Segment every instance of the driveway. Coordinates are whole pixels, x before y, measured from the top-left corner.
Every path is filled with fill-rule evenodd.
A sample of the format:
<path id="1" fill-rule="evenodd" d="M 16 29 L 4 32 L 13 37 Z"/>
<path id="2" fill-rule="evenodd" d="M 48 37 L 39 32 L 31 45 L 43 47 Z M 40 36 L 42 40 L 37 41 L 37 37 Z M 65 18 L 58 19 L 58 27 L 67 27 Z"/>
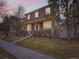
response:
<path id="1" fill-rule="evenodd" d="M 54 57 L 48 56 L 34 51 L 28 49 L 17 45 L 13 44 L 9 42 L 3 41 L 5 40 L 0 40 L 0 47 L 4 49 L 6 51 L 10 53 L 16 57 L 16 58 L 21 59 L 57 59 Z"/>

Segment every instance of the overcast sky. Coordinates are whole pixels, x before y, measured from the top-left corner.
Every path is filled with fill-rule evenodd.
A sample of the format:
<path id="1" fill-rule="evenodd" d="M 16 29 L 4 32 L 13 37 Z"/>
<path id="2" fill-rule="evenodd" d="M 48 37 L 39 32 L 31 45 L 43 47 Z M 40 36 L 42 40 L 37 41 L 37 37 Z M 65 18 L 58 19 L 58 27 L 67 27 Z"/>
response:
<path id="1" fill-rule="evenodd" d="M 12 13 L 15 9 L 16 12 L 17 7 L 21 5 L 24 6 L 25 10 L 25 13 L 27 13 L 39 8 L 44 6 L 48 4 L 47 1 L 49 0 L 6 0 L 9 7 L 13 9 L 14 10 L 11 10 Z"/>

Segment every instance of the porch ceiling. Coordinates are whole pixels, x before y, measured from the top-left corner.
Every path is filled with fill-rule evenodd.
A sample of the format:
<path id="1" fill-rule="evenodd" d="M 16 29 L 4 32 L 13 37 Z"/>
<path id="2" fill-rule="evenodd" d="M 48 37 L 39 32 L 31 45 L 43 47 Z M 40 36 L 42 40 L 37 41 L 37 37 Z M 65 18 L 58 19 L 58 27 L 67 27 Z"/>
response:
<path id="1" fill-rule="evenodd" d="M 44 21 L 45 19 L 46 18 L 42 18 L 40 19 L 32 20 L 28 21 L 27 20 L 24 24 L 36 22 L 40 21 Z"/>

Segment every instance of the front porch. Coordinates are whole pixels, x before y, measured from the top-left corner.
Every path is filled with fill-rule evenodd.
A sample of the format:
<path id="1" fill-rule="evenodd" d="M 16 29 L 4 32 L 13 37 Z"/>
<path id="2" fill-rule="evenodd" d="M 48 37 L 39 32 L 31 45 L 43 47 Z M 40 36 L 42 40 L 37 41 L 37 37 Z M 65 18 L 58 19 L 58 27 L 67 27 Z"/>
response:
<path id="1" fill-rule="evenodd" d="M 34 37 L 38 37 L 47 38 L 51 38 L 51 29 L 44 29 L 40 30 L 35 30 L 31 31 L 32 33 L 33 38 Z"/>

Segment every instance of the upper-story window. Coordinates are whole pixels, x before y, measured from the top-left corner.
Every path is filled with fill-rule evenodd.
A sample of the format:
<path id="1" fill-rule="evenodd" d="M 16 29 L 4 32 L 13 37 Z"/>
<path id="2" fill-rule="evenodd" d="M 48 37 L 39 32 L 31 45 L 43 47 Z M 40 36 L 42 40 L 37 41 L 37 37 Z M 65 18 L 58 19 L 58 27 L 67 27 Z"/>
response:
<path id="1" fill-rule="evenodd" d="M 36 18 L 39 17 L 39 12 L 37 12 L 39 11 L 35 12 L 35 16 Z"/>
<path id="2" fill-rule="evenodd" d="M 51 12 L 50 7 L 49 7 L 45 9 L 45 13 L 48 14 L 52 13 Z"/>
<path id="3" fill-rule="evenodd" d="M 27 20 L 30 20 L 30 15 L 27 15 Z"/>

